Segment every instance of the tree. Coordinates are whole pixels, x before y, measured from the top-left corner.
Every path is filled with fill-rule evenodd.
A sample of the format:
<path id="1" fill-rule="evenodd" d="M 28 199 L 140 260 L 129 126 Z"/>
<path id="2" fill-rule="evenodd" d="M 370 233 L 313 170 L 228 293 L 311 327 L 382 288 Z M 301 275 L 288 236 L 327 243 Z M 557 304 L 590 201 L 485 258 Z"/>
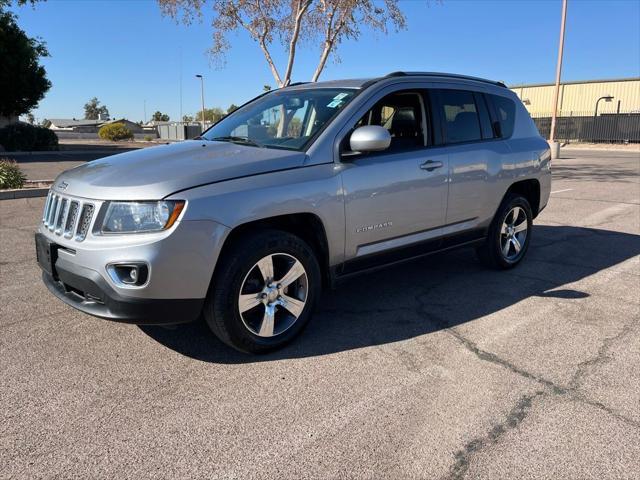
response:
<path id="1" fill-rule="evenodd" d="M 319 0 L 315 9 L 310 12 L 309 19 L 309 26 L 312 32 L 322 32 L 321 51 L 317 67 L 310 81 L 317 81 L 330 55 L 334 54 L 339 44 L 345 39 L 358 39 L 361 34 L 361 26 L 367 26 L 372 30 L 387 34 L 389 24 L 393 25 L 397 31 L 406 27 L 406 19 L 399 7 L 397 0 L 385 0 L 379 4 L 373 0 Z"/>
<path id="2" fill-rule="evenodd" d="M 47 1 L 45 0 L 18 0 L 14 2 L 17 6 L 22 6 L 28 3 L 30 3 L 32 7 L 36 8 L 35 7 L 35 3 L 39 1 Z M 0 0 L 0 10 L 5 9 L 3 8 L 7 7 L 11 6 L 12 0 Z"/>
<path id="3" fill-rule="evenodd" d="M 100 105 L 100 101 L 94 96 L 91 100 L 84 105 L 84 119 L 95 120 L 99 119 L 101 115 L 107 118 L 109 117 L 109 113 L 108 108 L 104 105 Z"/>
<path id="4" fill-rule="evenodd" d="M 35 119 L 34 115 L 30 112 L 26 114 L 27 122 L 28 123 L 31 125 L 34 125 L 35 121 Z"/>
<path id="5" fill-rule="evenodd" d="M 151 120 L 154 121 L 162 121 L 164 122 L 169 121 L 170 118 L 169 115 L 161 113 L 160 111 L 157 111 L 152 115 Z"/>
<path id="6" fill-rule="evenodd" d="M 278 86 L 283 87 L 290 83 L 296 56 L 296 49 L 300 41 L 318 42 L 320 53 L 317 67 L 311 81 L 316 81 L 322 72 L 329 57 L 335 54 L 338 46 L 345 39 L 359 39 L 362 27 L 387 34 L 390 25 L 398 30 L 406 27 L 406 20 L 398 5 L 399 0 L 219 0 L 212 3 L 213 19 L 213 44 L 209 51 L 214 59 L 222 60 L 231 46 L 228 36 L 241 29 L 245 30 L 260 48 Z M 208 4 L 203 0 L 158 0 L 162 13 L 175 19 L 180 18 L 187 24 L 195 20 L 202 20 L 204 7 Z M 286 51 L 286 64 L 278 68 L 272 54 L 273 46 L 277 41 Z"/>
<path id="7" fill-rule="evenodd" d="M 236 105 L 232 103 L 228 108 L 226 112 L 228 114 L 229 114 L 238 109 L 239 107 Z"/>
<path id="8" fill-rule="evenodd" d="M 212 107 L 214 108 L 204 110 L 204 121 L 208 123 L 214 123 L 218 121 L 223 118 L 226 114 L 221 108 L 217 107 Z M 202 112 L 198 112 L 197 119 L 202 122 Z"/>
<path id="9" fill-rule="evenodd" d="M 189 115 L 183 115 L 182 120 L 184 122 L 192 122 L 194 121 L 194 117 Z"/>
<path id="10" fill-rule="evenodd" d="M 0 83 L 0 116 L 12 117 L 21 115 L 35 108 L 51 86 L 51 82 L 47 79 L 45 69 L 40 63 L 40 59 L 49 56 L 45 43 L 39 39 L 28 37 L 24 31 L 17 25 L 16 18 L 12 13 L 3 11 L 5 0 L 0 0 L 0 50 L 1 54 Z"/>

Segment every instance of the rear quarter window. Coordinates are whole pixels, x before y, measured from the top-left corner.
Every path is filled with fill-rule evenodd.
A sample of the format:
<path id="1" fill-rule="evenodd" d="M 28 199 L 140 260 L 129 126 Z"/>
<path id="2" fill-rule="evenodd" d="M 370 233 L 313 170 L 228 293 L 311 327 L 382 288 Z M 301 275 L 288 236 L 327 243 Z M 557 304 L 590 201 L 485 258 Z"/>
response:
<path id="1" fill-rule="evenodd" d="M 490 95 L 491 99 L 493 103 L 500 123 L 501 135 L 504 138 L 511 137 L 513 133 L 515 120 L 515 112 L 516 106 L 513 100 L 506 97 L 495 95 Z"/>

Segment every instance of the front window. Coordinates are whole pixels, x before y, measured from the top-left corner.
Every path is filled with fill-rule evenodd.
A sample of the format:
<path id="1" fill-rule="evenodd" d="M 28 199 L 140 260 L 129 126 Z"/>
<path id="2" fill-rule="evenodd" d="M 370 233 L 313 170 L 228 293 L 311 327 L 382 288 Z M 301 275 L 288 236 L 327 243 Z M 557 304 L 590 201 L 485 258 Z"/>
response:
<path id="1" fill-rule="evenodd" d="M 268 94 L 237 110 L 216 124 L 203 135 L 204 139 L 214 141 L 225 141 L 260 147 L 303 150 L 318 132 L 335 117 L 338 112 L 352 99 L 357 90 L 352 89 L 339 89 L 320 88 L 316 89 L 280 90 Z"/>

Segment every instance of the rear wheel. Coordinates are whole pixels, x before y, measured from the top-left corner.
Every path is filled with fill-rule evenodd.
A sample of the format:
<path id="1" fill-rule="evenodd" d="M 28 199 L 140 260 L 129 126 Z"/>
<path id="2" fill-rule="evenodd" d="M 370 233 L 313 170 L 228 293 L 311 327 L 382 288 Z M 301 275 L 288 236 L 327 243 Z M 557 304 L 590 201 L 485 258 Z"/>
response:
<path id="1" fill-rule="evenodd" d="M 309 321 L 317 298 L 320 292 L 320 269 L 312 249 L 300 238 L 283 231 L 270 230 L 258 233 L 240 241 L 225 252 L 213 280 L 205 305 L 204 316 L 211 330 L 225 343 L 241 351 L 253 353 L 263 353 L 282 347 L 299 334 Z"/>
<path id="2" fill-rule="evenodd" d="M 508 194 L 500 206 L 490 226 L 487 238 L 484 244 L 476 250 L 479 258 L 484 264 L 492 268 L 503 269 L 511 268 L 521 262 L 527 252 L 530 242 L 533 216 L 530 205 L 526 198 L 518 194 Z"/>

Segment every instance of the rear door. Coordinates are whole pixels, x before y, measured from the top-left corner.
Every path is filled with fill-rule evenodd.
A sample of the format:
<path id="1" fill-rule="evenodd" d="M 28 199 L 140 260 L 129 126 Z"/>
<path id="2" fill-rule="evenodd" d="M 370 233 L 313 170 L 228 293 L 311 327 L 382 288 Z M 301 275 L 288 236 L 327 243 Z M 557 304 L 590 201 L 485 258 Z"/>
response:
<path id="1" fill-rule="evenodd" d="M 501 173 L 503 156 L 509 153 L 508 146 L 497 136 L 492 124 L 488 103 L 483 92 L 463 89 L 443 88 L 433 91 L 435 110 L 440 117 L 443 130 L 442 134 L 449 153 L 449 186 L 447 206 L 446 223 L 451 233 L 484 226 L 494 215 L 496 206 L 495 198 L 496 184 Z"/>

